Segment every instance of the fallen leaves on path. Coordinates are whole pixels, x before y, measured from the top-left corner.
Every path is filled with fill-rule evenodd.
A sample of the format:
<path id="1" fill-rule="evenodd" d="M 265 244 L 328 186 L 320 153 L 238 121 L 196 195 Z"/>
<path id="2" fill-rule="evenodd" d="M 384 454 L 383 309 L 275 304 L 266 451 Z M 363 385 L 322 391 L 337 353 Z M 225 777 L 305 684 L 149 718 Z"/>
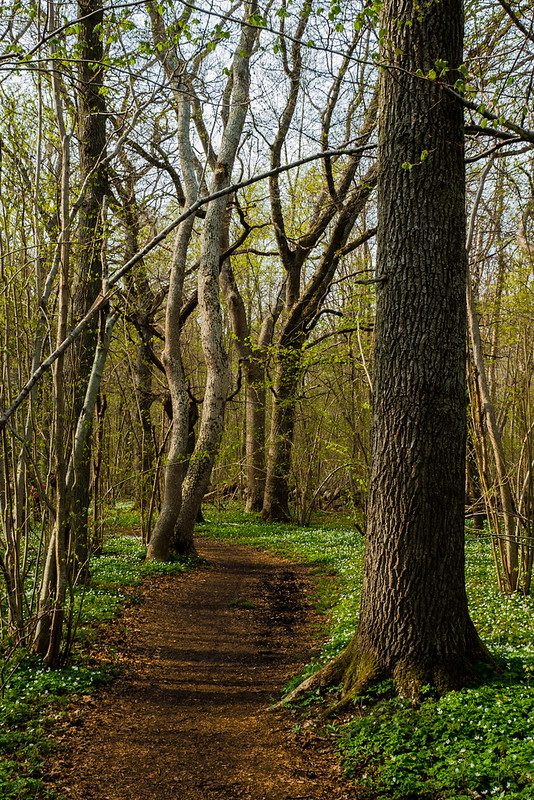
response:
<path id="1" fill-rule="evenodd" d="M 317 618 L 307 599 L 310 591 L 305 567 L 233 544 L 204 540 L 199 542 L 199 551 L 209 564 L 192 573 L 149 580 L 142 591 L 142 603 L 127 610 L 110 634 L 124 668 L 122 676 L 94 698 L 81 698 L 60 749 L 51 763 L 49 777 L 53 784 L 73 800 L 267 800 L 356 800 L 355 788 L 341 774 L 339 763 L 329 744 L 312 732 L 295 733 L 291 712 L 267 710 L 289 677 L 310 657 L 310 631 Z"/>

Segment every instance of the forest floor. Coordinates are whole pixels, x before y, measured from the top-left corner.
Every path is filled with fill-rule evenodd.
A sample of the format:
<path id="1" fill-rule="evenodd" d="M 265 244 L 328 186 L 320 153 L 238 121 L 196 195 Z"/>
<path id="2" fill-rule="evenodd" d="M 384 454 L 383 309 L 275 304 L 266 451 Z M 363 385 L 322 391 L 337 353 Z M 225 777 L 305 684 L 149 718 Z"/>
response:
<path id="1" fill-rule="evenodd" d="M 94 696 L 86 696 L 71 707 L 58 749 L 48 764 L 48 785 L 74 800 L 327 800 L 354 800 L 357 796 L 351 782 L 342 775 L 338 755 L 315 728 L 300 727 L 298 718 L 286 710 L 269 710 L 272 703 L 280 698 L 284 684 L 310 658 L 320 620 L 312 604 L 313 588 L 307 578 L 307 567 L 256 550 L 209 539 L 198 539 L 198 551 L 209 562 L 193 572 L 149 579 L 140 590 L 140 602 L 127 608 L 106 634 L 101 647 L 114 648 L 122 668 L 118 679 Z"/>

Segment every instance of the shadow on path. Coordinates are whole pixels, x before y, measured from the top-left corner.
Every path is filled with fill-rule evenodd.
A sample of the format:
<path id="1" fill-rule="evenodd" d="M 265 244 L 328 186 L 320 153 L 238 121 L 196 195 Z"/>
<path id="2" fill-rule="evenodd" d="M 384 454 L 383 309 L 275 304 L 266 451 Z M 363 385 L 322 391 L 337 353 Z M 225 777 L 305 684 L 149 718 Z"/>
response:
<path id="1" fill-rule="evenodd" d="M 128 666 L 123 676 L 100 694 L 81 715 L 81 726 L 69 729 L 66 745 L 51 764 L 51 777 L 58 789 L 75 800 L 325 800 L 350 800 L 357 797 L 349 782 L 342 780 L 337 759 L 291 734 L 293 719 L 288 711 L 266 711 L 272 700 L 277 699 L 286 680 L 306 661 L 310 652 L 310 626 L 315 616 L 307 601 L 306 568 L 243 547 L 210 540 L 198 540 L 198 550 L 210 563 L 194 573 L 152 580 L 145 586 L 141 606 L 129 610 L 119 625 L 128 627 L 118 646 Z"/>

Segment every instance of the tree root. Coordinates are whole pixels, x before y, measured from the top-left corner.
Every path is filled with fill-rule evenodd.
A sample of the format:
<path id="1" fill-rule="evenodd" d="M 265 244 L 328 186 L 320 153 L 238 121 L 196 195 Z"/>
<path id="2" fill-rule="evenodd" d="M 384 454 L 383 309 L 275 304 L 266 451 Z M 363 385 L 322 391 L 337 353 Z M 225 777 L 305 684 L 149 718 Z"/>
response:
<path id="1" fill-rule="evenodd" d="M 423 695 L 425 686 L 432 686 L 440 695 L 463 686 L 481 681 L 481 676 L 477 669 L 475 661 L 484 663 L 493 668 L 498 668 L 487 649 L 480 643 L 479 652 L 471 659 L 467 657 L 429 665 L 419 665 L 410 661 L 400 661 L 389 667 L 377 656 L 368 650 L 360 649 L 353 640 L 343 652 L 316 673 L 305 680 L 277 704 L 273 708 L 281 708 L 300 699 L 303 695 L 318 691 L 322 692 L 332 686 L 343 684 L 341 698 L 320 713 L 321 718 L 327 718 L 339 714 L 352 704 L 356 697 L 363 694 L 369 687 L 388 678 L 393 679 L 397 693 L 402 697 L 411 698 L 415 705 L 419 703 Z"/>
<path id="2" fill-rule="evenodd" d="M 294 702 L 304 695 L 318 690 L 322 691 L 333 685 L 337 684 L 342 680 L 349 661 L 349 648 L 348 648 L 318 671 L 306 679 L 284 698 L 272 707 L 277 709 Z"/>
<path id="3" fill-rule="evenodd" d="M 371 685 L 381 679 L 383 672 L 383 668 L 381 662 L 369 653 L 355 655 L 352 642 L 343 652 L 317 672 L 305 680 L 283 699 L 273 707 L 277 709 L 293 702 L 304 695 L 318 690 L 322 691 L 343 682 L 342 696 L 340 700 L 321 713 L 322 717 L 332 716 L 347 707 L 355 697 Z"/>

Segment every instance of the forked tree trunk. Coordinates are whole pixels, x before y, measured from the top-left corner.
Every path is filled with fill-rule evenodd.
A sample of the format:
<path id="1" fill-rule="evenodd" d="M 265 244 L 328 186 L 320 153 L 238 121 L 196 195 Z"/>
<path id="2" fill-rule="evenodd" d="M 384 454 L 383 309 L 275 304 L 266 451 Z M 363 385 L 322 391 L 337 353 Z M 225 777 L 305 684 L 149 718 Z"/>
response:
<path id="1" fill-rule="evenodd" d="M 182 484 L 186 469 L 189 426 L 189 401 L 182 359 L 181 331 L 182 323 L 180 316 L 183 299 L 183 287 L 189 247 L 193 233 L 195 218 L 194 214 L 181 223 L 176 236 L 170 275 L 165 325 L 165 346 L 162 358 L 170 392 L 173 422 L 165 475 L 164 494 L 162 507 L 148 544 L 147 560 L 168 561 L 172 547 L 175 528 L 182 502 Z M 179 60 L 168 40 L 161 16 L 152 2 L 147 7 L 151 16 L 153 36 L 160 58 L 174 95 L 177 118 L 177 140 L 185 192 L 185 205 L 191 205 L 198 198 L 198 184 L 195 169 L 195 158 L 191 142 L 191 108 L 189 88 L 184 77 L 185 64 Z"/>
<path id="2" fill-rule="evenodd" d="M 293 305 L 288 310 L 278 346 L 271 429 L 269 458 L 262 515 L 265 519 L 283 521 L 289 520 L 289 485 L 296 411 L 302 376 L 303 347 L 318 317 L 318 312 L 328 293 L 329 287 L 357 218 L 364 208 L 367 201 L 376 184 L 376 169 L 372 167 L 359 184 L 348 196 L 333 227 L 323 253 L 312 276 Z M 349 246 L 352 250 L 366 241 L 370 234 L 365 234 Z"/>
<path id="3" fill-rule="evenodd" d="M 194 553 L 193 530 L 204 494 L 207 488 L 222 436 L 226 399 L 230 378 L 228 359 L 224 342 L 224 329 L 219 294 L 219 272 L 222 240 L 226 217 L 227 197 L 222 197 L 208 203 L 201 237 L 200 262 L 198 277 L 198 304 L 201 322 L 201 341 L 206 369 L 206 382 L 199 433 L 182 487 L 182 503 L 175 532 L 174 547 L 178 553 Z M 225 124 L 210 191 L 216 192 L 229 184 L 248 109 L 250 80 L 249 59 L 257 39 L 258 31 L 244 24 L 232 67 L 231 96 L 229 107 L 223 114 Z M 257 9 L 254 0 L 244 6 L 245 19 Z"/>
<path id="4" fill-rule="evenodd" d="M 289 481 L 296 410 L 302 370 L 302 347 L 305 337 L 300 331 L 295 331 L 279 346 L 274 391 L 274 397 L 270 436 L 269 461 L 262 514 L 265 519 L 284 522 L 290 520 L 289 497 L 290 490 Z"/>
<path id="5" fill-rule="evenodd" d="M 164 496 L 161 510 L 149 540 L 147 555 L 147 560 L 165 561 L 169 558 L 175 526 L 181 506 L 182 498 L 182 485 L 185 469 L 189 423 L 189 403 L 181 353 L 181 334 L 180 312 L 187 251 L 192 233 L 195 216 L 191 216 L 180 225 L 176 239 L 172 265 L 166 314 L 165 348 L 162 356 L 171 397 L 173 423 L 165 473 Z M 182 110 L 188 118 L 189 114 L 188 109 Z M 184 102 L 188 105 L 188 100 L 184 97 Z"/>
<path id="6" fill-rule="evenodd" d="M 244 367 L 246 394 L 246 429 L 245 434 L 246 456 L 246 486 L 247 496 L 246 507 L 247 511 L 261 511 L 265 481 L 265 371 L 261 352 L 252 342 L 250 326 L 248 322 L 245 306 L 237 285 L 229 257 L 223 264 L 220 275 L 220 281 L 235 339 L 235 346 L 241 363 Z"/>
<path id="7" fill-rule="evenodd" d="M 418 7 L 396 0 L 383 0 L 380 25 L 384 31 L 380 96 L 378 170 L 378 213 L 377 292 L 372 458 L 363 588 L 359 621 L 352 643 L 336 661 L 315 677 L 316 684 L 326 680 L 344 681 L 344 703 L 372 680 L 393 676 L 399 693 L 417 698 L 424 683 L 445 691 L 472 679 L 476 662 L 490 659 L 469 617 L 464 576 L 464 513 L 466 421 L 466 318 L 465 185 L 463 155 L 463 122 L 461 105 L 439 88 L 435 81 L 415 76 L 417 69 L 427 75 L 441 58 L 452 68 L 443 79 L 455 83 L 455 67 L 462 63 L 462 0 L 447 0 Z"/>
<path id="8" fill-rule="evenodd" d="M 260 512 L 263 507 L 266 483 L 266 446 L 265 442 L 266 430 L 266 361 L 268 348 L 272 344 L 276 322 L 282 311 L 283 305 L 284 285 L 283 283 L 274 307 L 263 320 L 258 340 L 247 375 L 246 400 L 246 448 L 247 470 L 247 495 L 246 510 L 250 512 Z"/>

